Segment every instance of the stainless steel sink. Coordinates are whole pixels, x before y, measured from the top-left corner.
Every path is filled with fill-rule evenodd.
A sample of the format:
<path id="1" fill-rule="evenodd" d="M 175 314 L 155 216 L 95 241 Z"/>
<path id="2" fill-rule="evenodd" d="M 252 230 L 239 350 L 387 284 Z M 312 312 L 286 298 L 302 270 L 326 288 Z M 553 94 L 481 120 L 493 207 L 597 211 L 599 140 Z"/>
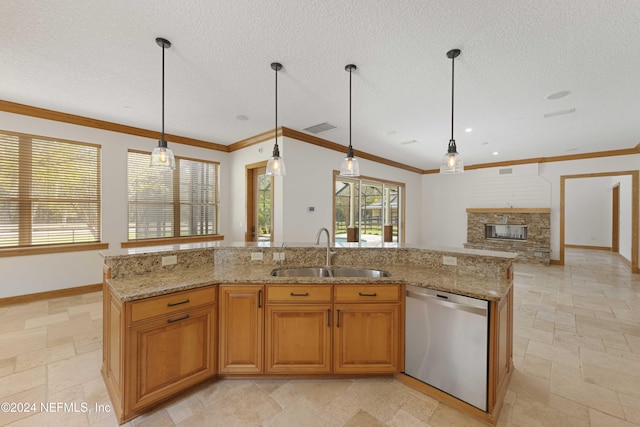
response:
<path id="1" fill-rule="evenodd" d="M 276 269 L 271 272 L 271 276 L 282 277 L 358 277 L 371 278 L 390 277 L 389 273 L 383 270 L 347 267 L 333 267 L 329 268 L 325 267 L 303 267 L 301 268 L 282 268 Z"/>

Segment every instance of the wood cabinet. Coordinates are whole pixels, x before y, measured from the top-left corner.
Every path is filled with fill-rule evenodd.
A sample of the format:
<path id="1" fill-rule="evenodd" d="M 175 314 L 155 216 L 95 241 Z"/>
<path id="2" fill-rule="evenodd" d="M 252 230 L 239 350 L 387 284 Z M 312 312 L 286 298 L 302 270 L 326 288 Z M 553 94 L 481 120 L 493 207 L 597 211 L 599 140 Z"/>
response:
<path id="1" fill-rule="evenodd" d="M 219 373 L 224 374 L 257 374 L 263 372 L 264 300 L 264 285 L 219 285 L 220 310 L 219 331 Z"/>
<path id="2" fill-rule="evenodd" d="M 280 373 L 293 374 L 319 374 L 331 372 L 331 337 L 332 285 L 288 285 L 280 286 L 267 286 L 266 323 L 265 338 L 266 372 L 276 374 Z"/>
<path id="3" fill-rule="evenodd" d="M 215 286 L 173 293 L 168 295 L 123 303 L 105 287 L 104 337 L 103 364 L 102 373 L 114 406 L 118 421 L 122 423 L 143 413 L 146 409 L 214 376 L 216 372 L 216 333 L 217 329 L 216 292 Z"/>
<path id="4" fill-rule="evenodd" d="M 220 321 L 219 374 L 309 374 L 387 374 L 401 372 L 404 364 L 403 285 L 387 285 L 275 284 L 271 285 L 221 285 L 219 292 Z M 265 294 L 264 314 L 262 308 L 262 294 L 263 290 Z"/>
<path id="5" fill-rule="evenodd" d="M 489 391 L 488 396 L 490 413 L 499 413 L 509 382 L 512 373 L 514 368 L 513 363 L 513 286 L 506 296 L 499 301 L 492 301 L 490 305 L 489 336 Z"/>
<path id="6" fill-rule="evenodd" d="M 335 298 L 335 321 L 333 349 L 334 372 L 344 374 L 379 373 L 394 373 L 402 371 L 404 366 L 404 326 L 402 306 L 402 285 L 341 285 L 334 288 Z"/>

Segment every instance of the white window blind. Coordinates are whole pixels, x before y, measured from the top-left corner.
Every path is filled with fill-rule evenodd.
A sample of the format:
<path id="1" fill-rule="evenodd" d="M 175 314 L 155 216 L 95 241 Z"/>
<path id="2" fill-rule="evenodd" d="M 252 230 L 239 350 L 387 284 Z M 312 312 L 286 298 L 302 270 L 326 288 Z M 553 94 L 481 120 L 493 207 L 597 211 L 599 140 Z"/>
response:
<path id="1" fill-rule="evenodd" d="M 44 137 L 0 131 L 0 248 L 37 246 L 76 243 L 94 243 L 100 241 L 101 209 L 101 149 L 100 145 L 52 139 Z"/>
<path id="2" fill-rule="evenodd" d="M 128 150 L 128 206 L 129 216 L 128 239 L 132 240 L 218 234 L 218 207 L 219 203 L 218 188 L 219 163 L 186 158 L 176 157 L 176 169 L 172 171 L 149 167 L 150 153 Z"/>

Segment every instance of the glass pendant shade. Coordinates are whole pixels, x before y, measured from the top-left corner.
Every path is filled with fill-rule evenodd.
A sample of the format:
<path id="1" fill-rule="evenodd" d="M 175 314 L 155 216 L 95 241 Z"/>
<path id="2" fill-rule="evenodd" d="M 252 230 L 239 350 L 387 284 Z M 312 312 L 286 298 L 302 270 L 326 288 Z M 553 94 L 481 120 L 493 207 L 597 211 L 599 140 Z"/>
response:
<path id="1" fill-rule="evenodd" d="M 285 165 L 284 160 L 280 155 L 276 140 L 276 144 L 274 147 L 273 155 L 268 160 L 266 168 L 266 175 L 275 176 L 282 176 L 286 175 L 286 169 Z"/>
<path id="2" fill-rule="evenodd" d="M 173 151 L 166 146 L 166 142 L 159 141 L 159 145 L 153 149 L 150 160 L 149 167 L 160 167 L 169 168 L 172 170 L 174 170 L 176 166 Z"/>
<path id="3" fill-rule="evenodd" d="M 350 145 L 349 147 L 347 155 L 343 160 L 341 164 L 340 173 L 341 176 L 352 177 L 359 176 L 360 174 L 358 159 L 354 157 L 353 151 Z"/>
<path id="4" fill-rule="evenodd" d="M 449 144 L 449 149 L 443 158 L 440 169 L 440 174 L 446 174 L 459 173 L 464 171 L 463 161 L 460 155 L 456 150 L 455 141 L 451 140 Z"/>

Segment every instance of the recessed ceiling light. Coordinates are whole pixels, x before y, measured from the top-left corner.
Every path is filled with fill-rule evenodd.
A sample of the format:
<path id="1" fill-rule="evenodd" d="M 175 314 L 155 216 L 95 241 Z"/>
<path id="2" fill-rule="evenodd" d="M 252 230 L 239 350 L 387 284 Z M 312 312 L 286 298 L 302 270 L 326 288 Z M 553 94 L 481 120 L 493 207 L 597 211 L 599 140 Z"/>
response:
<path id="1" fill-rule="evenodd" d="M 240 115 L 236 116 L 236 119 L 239 120 L 244 121 L 248 120 L 248 117 L 244 115 Z"/>
<path id="2" fill-rule="evenodd" d="M 568 96 L 572 92 L 568 90 L 564 90 L 548 95 L 546 98 L 549 100 L 554 100 L 562 98 Z"/>
<path id="3" fill-rule="evenodd" d="M 414 139 L 415 140 L 409 140 L 400 142 L 401 145 L 407 145 L 415 143 L 419 142 L 418 141 Z"/>
<path id="4" fill-rule="evenodd" d="M 469 133 L 472 132 L 473 129 L 471 128 L 467 128 L 466 127 L 465 132 Z"/>
<path id="5" fill-rule="evenodd" d="M 494 156 L 500 155 L 498 154 L 500 153 L 496 151 L 492 153 Z"/>

